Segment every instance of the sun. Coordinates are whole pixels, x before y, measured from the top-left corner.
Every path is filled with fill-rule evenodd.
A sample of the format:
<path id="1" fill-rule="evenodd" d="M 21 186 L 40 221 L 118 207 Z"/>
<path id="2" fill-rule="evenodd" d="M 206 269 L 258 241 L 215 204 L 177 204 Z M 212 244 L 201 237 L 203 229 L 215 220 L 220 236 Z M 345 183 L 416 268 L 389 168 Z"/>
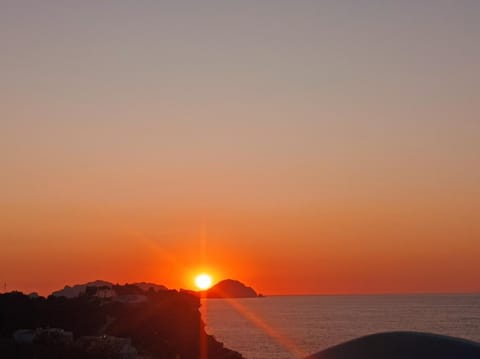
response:
<path id="1" fill-rule="evenodd" d="M 211 287 L 212 283 L 212 278 L 209 274 L 204 273 L 197 275 L 195 278 L 195 284 L 199 289 L 204 290 L 205 290 Z"/>

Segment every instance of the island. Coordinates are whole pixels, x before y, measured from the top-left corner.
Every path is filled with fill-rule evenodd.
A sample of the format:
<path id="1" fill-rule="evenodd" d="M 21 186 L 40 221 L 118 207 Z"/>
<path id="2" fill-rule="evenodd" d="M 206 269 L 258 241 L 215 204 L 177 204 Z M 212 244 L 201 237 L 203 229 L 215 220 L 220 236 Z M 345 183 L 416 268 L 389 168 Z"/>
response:
<path id="1" fill-rule="evenodd" d="M 221 281 L 209 289 L 201 293 L 203 297 L 210 298 L 250 298 L 263 297 L 260 295 L 251 287 L 249 287 L 237 280 L 230 279 L 226 279 Z"/>

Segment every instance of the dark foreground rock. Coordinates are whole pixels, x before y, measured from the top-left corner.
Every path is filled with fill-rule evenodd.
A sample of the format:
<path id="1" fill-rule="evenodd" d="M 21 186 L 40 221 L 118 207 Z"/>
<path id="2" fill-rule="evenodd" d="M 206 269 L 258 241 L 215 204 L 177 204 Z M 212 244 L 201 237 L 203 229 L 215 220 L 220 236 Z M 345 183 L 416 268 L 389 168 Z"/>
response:
<path id="1" fill-rule="evenodd" d="M 304 359 L 412 359 L 426 359 L 430 358 L 441 359 L 480 359 L 480 344 L 466 340 L 434 334 L 413 332 L 389 332 L 365 336 L 327 349 Z"/>
<path id="2" fill-rule="evenodd" d="M 199 359 L 201 350 L 206 351 L 209 359 L 242 359 L 240 354 L 226 348 L 214 338 L 206 334 L 200 314 L 200 301 L 198 297 L 186 293 L 174 291 L 148 291 L 140 294 L 136 291 L 114 298 L 103 298 L 93 295 L 82 295 L 76 298 L 70 298 L 51 296 L 47 298 L 31 298 L 21 293 L 9 293 L 0 295 L 0 358 L 103 358 L 112 359 L 123 358 L 117 349 L 127 347 L 130 342 L 138 356 L 128 357 L 174 359 Z M 23 332 L 14 339 L 14 333 L 21 329 L 35 329 L 38 328 L 60 328 L 65 331 L 73 333 L 73 341 L 39 341 Z"/>

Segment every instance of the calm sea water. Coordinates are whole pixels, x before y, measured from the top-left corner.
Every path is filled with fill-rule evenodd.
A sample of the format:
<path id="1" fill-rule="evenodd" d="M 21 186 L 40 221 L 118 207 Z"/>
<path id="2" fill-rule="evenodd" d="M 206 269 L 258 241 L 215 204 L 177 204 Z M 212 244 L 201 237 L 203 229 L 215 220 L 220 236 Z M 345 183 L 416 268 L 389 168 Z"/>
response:
<path id="1" fill-rule="evenodd" d="M 207 325 L 207 332 L 224 343 L 226 347 L 239 351 L 248 359 L 286 359 L 295 358 L 295 353 L 311 354 L 325 348 L 359 336 L 382 331 L 403 330 L 424 331 L 460 337 L 480 342 L 480 295 L 386 295 L 382 296 L 275 296 L 263 298 L 229 300 L 221 299 L 206 299 L 202 305 L 203 315 Z"/>

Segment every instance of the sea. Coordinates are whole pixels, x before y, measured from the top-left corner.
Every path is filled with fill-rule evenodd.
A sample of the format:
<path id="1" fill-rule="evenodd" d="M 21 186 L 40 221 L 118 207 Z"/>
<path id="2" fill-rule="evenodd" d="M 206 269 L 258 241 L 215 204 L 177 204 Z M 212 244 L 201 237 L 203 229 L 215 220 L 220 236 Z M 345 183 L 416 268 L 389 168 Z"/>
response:
<path id="1" fill-rule="evenodd" d="M 458 337 L 480 342 L 480 294 L 451 295 L 425 294 L 423 295 L 372 295 L 318 296 L 270 296 L 262 298 L 228 299 L 204 299 L 202 303 L 202 315 L 206 324 L 206 330 L 226 346 L 241 353 L 248 359 L 293 359 L 317 352 L 330 346 L 361 336 L 378 332 L 403 330 L 428 332 Z"/>

